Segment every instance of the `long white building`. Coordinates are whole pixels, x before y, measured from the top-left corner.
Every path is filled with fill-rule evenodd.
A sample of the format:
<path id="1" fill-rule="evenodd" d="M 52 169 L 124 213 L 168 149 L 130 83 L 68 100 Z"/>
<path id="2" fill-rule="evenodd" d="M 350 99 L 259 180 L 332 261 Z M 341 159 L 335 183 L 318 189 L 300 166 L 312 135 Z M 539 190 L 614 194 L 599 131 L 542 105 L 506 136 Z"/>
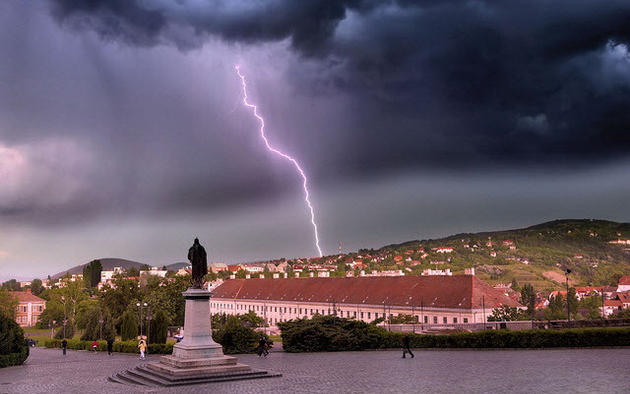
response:
<path id="1" fill-rule="evenodd" d="M 351 318 L 367 322 L 380 318 L 405 314 L 415 316 L 420 324 L 436 325 L 470 323 L 484 323 L 494 308 L 505 306 L 525 308 L 473 275 L 449 276 L 350 277 L 316 278 L 230 279 L 216 288 L 211 299 L 211 313 L 242 314 L 252 311 L 265 319 L 269 326 L 274 327 L 279 322 L 298 318 L 311 317 L 316 314 L 327 315 L 335 314 L 340 317 Z"/>

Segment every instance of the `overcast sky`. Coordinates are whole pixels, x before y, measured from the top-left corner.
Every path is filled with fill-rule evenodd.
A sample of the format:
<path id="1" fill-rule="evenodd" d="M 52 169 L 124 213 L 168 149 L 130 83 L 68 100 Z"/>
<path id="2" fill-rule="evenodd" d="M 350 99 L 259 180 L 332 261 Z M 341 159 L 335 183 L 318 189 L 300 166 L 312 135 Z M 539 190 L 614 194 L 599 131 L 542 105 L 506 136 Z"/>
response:
<path id="1" fill-rule="evenodd" d="M 343 242 L 343 252 L 459 233 L 520 228 L 559 218 L 590 218 L 629 222 L 630 210 L 630 4 L 627 0 L 401 1 L 264 0 L 260 1 L 180 0 L 4 0 L 0 2 L 0 279 L 44 277 L 96 258 L 118 257 L 159 265 L 182 261 L 196 236 L 207 249 L 210 261 L 236 262 L 318 256 L 300 177 L 290 163 L 265 149 L 253 112 L 242 104 L 243 93 L 235 65 L 240 65 L 248 84 L 248 97 L 265 119 L 267 136 L 273 146 L 297 159 L 307 176 L 323 254 L 335 254 Z"/>

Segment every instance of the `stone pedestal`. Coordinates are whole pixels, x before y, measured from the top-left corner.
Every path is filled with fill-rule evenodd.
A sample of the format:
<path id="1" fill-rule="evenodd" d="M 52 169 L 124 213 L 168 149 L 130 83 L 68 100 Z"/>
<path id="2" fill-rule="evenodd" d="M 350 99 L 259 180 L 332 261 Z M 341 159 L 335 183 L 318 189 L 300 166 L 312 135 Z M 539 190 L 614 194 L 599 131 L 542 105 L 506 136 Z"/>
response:
<path id="1" fill-rule="evenodd" d="M 172 355 L 160 357 L 159 362 L 149 363 L 118 374 L 111 378 L 112 381 L 153 385 L 170 386 L 247 379 L 274 377 L 281 376 L 277 374 L 270 374 L 265 371 L 253 371 L 250 366 L 238 363 L 236 357 L 223 355 L 223 347 L 212 339 L 210 307 L 210 298 L 212 293 L 204 289 L 190 288 L 183 294 L 186 302 L 185 310 L 184 339 L 174 346 Z"/>
<path id="2" fill-rule="evenodd" d="M 237 363 L 236 357 L 223 355 L 223 347 L 212 339 L 210 304 L 211 291 L 203 289 L 190 288 L 183 293 L 185 301 L 184 339 L 174 346 L 172 355 L 160 357 L 159 363 L 149 364 L 150 369 L 178 377 L 191 377 L 218 374 L 250 372 L 252 367 Z"/>
<path id="3" fill-rule="evenodd" d="M 210 306 L 209 301 L 212 293 L 204 289 L 190 289 L 183 293 L 186 302 L 185 309 L 184 339 L 175 345 L 174 345 L 172 357 L 182 359 L 215 358 L 223 356 L 223 350 L 221 345 L 215 342 L 212 338 Z"/>

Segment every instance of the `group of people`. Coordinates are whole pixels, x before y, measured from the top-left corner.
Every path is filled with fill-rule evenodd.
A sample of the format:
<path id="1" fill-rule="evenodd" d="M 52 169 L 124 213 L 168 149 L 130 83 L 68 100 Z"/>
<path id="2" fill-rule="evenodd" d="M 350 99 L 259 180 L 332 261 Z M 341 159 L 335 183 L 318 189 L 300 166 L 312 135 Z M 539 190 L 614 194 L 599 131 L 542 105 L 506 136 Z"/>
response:
<path id="1" fill-rule="evenodd" d="M 148 347 L 144 336 L 139 340 L 138 346 L 140 353 L 140 359 L 144 360 L 146 356 L 146 351 Z M 108 356 L 111 356 L 113 352 L 114 339 L 110 338 L 106 340 Z M 65 338 L 61 342 L 61 346 L 63 355 L 66 355 L 68 342 Z M 96 354 L 99 344 L 97 340 L 94 340 L 91 345 L 92 352 Z"/>

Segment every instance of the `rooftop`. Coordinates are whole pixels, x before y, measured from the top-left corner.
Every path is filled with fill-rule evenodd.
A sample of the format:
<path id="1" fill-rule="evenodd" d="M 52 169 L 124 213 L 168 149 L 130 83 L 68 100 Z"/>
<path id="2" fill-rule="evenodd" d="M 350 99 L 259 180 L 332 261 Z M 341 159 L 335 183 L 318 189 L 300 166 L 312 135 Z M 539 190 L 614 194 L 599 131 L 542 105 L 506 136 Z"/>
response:
<path id="1" fill-rule="evenodd" d="M 248 300 L 267 300 L 297 302 L 362 304 L 371 305 L 388 305 L 464 309 L 497 308 L 503 305 L 514 307 L 523 306 L 474 276 L 470 275 L 457 275 L 453 276 L 418 276 L 372 277 L 292 278 L 244 279 L 229 279 L 213 291 L 213 298 Z"/>

